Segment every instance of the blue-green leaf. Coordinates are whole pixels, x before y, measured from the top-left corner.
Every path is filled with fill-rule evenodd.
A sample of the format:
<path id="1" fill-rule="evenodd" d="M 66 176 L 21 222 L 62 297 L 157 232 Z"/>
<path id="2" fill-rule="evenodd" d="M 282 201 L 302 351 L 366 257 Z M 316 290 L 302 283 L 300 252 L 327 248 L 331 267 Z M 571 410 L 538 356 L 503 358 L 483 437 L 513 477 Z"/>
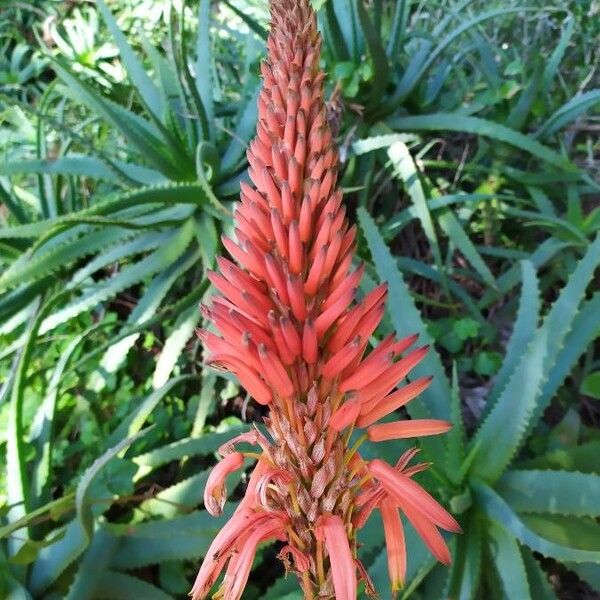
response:
<path id="1" fill-rule="evenodd" d="M 531 512 L 595 517 L 600 516 L 600 475 L 556 470 L 512 470 L 505 473 L 496 485 L 496 490 L 517 512 Z"/>

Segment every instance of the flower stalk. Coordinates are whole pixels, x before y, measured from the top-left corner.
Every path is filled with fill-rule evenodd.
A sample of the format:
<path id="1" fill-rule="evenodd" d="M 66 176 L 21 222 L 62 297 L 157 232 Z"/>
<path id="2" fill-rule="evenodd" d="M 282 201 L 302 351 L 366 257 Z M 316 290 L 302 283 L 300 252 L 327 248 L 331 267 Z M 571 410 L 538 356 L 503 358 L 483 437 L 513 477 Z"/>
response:
<path id="1" fill-rule="evenodd" d="M 219 450 L 223 458 L 207 481 L 204 506 L 212 514 L 220 514 L 225 500 L 226 475 L 242 467 L 246 457 L 258 456 L 243 500 L 209 548 L 190 595 L 196 600 L 206 597 L 224 569 L 224 581 L 214 597 L 230 600 L 241 598 L 258 544 L 275 539 L 284 543 L 279 555 L 287 570 L 296 573 L 306 598 L 355 600 L 360 579 L 371 592 L 373 587 L 357 557 L 357 533 L 375 508 L 381 511 L 388 549 L 389 570 L 394 591 L 401 586 L 407 566 L 400 510 L 408 518 L 436 557 L 447 563 L 451 557 L 438 529 L 461 531 L 455 520 L 411 478 L 428 465 L 407 466 L 415 451 L 407 451 L 393 468 L 380 460 L 364 461 L 359 448 L 365 439 L 376 441 L 443 433 L 449 424 L 434 420 L 376 423 L 426 390 L 432 379 L 422 378 L 396 388 L 427 353 L 427 347 L 410 350 L 418 336 L 397 340 L 390 335 L 368 354 L 369 341 L 383 317 L 387 292 L 385 283 L 359 299 L 358 290 L 365 266 L 353 268 L 356 228 L 348 223 L 337 178 L 338 155 L 327 120 L 323 92 L 324 75 L 319 66 L 321 40 L 309 0 L 272 0 L 268 56 L 261 68 L 264 85 L 258 100 L 258 131 L 248 150 L 250 184 L 242 183 L 240 202 L 235 212 L 235 239 L 223 238 L 223 244 L 232 259 L 218 259 L 219 272 L 208 275 L 218 293 L 202 311 L 218 332 L 201 330 L 208 365 L 234 373 L 247 393 L 270 411 L 264 421 L 269 436 L 255 430 L 237 437 Z M 261 453 L 241 453 L 235 448 L 240 441 L 258 445 Z"/>

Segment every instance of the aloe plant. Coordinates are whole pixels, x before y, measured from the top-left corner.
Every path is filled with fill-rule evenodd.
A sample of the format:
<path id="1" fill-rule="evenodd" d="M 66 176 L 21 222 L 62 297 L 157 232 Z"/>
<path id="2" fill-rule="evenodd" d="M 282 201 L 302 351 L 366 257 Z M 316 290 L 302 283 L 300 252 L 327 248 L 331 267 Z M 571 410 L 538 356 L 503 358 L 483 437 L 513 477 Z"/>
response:
<path id="1" fill-rule="evenodd" d="M 454 425 L 446 444 L 423 441 L 421 445 L 435 466 L 437 483 L 458 515 L 466 534 L 456 542 L 454 566 L 442 576 L 432 575 L 440 595 L 461 598 L 477 598 L 483 588 L 489 593 L 522 598 L 553 597 L 551 590 L 531 552 L 582 566 L 600 562 L 600 548 L 595 520 L 598 515 L 597 495 L 600 489 L 600 473 L 564 469 L 536 469 L 520 467 L 520 451 L 569 371 L 594 338 L 600 333 L 596 316 L 600 307 L 600 295 L 586 296 L 586 291 L 600 262 L 600 237 L 596 237 L 576 266 L 558 297 L 540 322 L 539 281 L 531 261 L 521 262 L 521 299 L 517 317 L 502 368 L 494 380 L 487 399 L 487 410 L 479 427 L 470 437 L 466 435 L 461 415 L 458 385 L 446 378 L 439 356 L 433 352 L 414 373 L 415 377 L 426 371 L 436 376 L 433 384 L 410 409 L 412 415 L 450 419 Z M 426 342 L 429 338 L 426 327 L 407 291 L 403 277 L 370 216 L 360 208 L 359 217 L 376 271 L 381 279 L 390 280 L 391 319 L 398 332 L 404 333 L 417 327 Z M 422 564 L 412 566 L 416 585 L 433 569 L 434 563 L 425 559 Z M 372 567 L 375 578 L 384 560 L 378 557 Z M 498 590 L 490 589 L 491 581 L 499 581 Z M 452 404 L 443 400 L 452 396 Z"/>

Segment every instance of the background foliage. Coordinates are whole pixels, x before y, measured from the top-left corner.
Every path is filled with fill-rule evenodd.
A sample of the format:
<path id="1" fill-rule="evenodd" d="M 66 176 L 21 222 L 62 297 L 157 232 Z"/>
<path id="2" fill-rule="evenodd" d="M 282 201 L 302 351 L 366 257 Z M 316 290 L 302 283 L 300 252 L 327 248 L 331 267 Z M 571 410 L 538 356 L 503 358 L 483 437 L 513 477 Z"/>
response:
<path id="1" fill-rule="evenodd" d="M 0 13 L 0 339 L 0 442 L 6 467 L 0 473 L 0 596 L 14 598 L 184 598 L 207 545 L 222 523 L 202 510 L 202 489 L 220 443 L 262 415 L 233 382 L 205 369 L 194 329 L 201 324 L 198 303 L 209 290 L 205 275 L 220 250 L 219 234 L 231 226 L 231 208 L 245 174 L 245 146 L 255 130 L 259 70 L 268 18 L 263 0 L 170 2 L 160 0 L 34 1 L 8 3 Z M 391 282 L 388 318 L 378 334 L 419 332 L 436 347 L 421 367 L 435 382 L 410 413 L 452 419 L 452 433 L 420 444 L 433 468 L 421 481 L 456 513 L 466 533 L 453 541 L 454 565 L 449 569 L 436 565 L 409 528 L 409 576 L 403 598 L 591 598 L 600 588 L 600 356 L 599 351 L 600 175 L 600 6 L 597 1 L 541 2 L 315 0 L 323 38 L 323 66 L 328 73 L 330 121 L 337 128 L 348 211 L 361 230 L 359 257 L 369 265 L 364 291 L 381 279 Z M 274 546 L 260 551 L 247 598 L 298 598 L 294 582 L 273 571 Z M 390 598 L 380 522 L 372 518 L 360 554 L 383 598 Z M 393 461 L 404 449 L 398 443 L 378 446 Z"/>

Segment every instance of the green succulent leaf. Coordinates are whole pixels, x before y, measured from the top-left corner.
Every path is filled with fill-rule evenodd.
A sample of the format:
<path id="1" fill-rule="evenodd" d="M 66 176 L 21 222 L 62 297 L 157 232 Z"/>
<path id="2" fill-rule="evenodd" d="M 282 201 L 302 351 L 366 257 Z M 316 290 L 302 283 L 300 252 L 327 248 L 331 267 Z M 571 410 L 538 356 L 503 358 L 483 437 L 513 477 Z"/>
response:
<path id="1" fill-rule="evenodd" d="M 598 502 L 600 495 L 600 475 L 593 474 L 552 470 L 512 470 L 506 472 L 497 484 L 496 491 L 518 512 L 544 513 L 595 517 L 600 515 L 600 506 Z"/>

